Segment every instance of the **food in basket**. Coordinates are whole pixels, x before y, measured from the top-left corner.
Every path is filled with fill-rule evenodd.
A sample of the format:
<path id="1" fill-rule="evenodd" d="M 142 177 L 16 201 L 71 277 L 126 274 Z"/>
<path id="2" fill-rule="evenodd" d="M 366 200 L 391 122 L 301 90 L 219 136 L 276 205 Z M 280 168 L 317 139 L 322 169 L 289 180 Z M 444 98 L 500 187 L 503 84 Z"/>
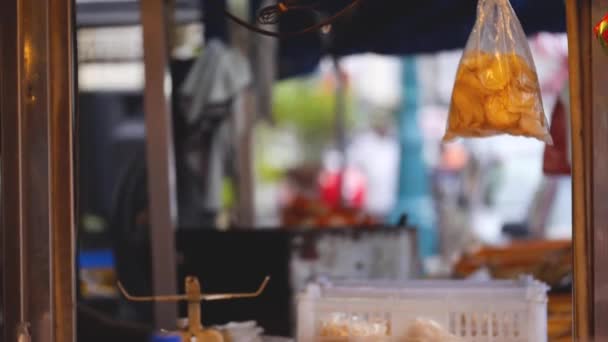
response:
<path id="1" fill-rule="evenodd" d="M 550 287 L 530 276 L 522 276 L 515 280 L 497 280 L 477 281 L 463 280 L 387 281 L 332 281 L 326 280 L 310 284 L 298 298 L 298 316 L 297 335 L 298 341 L 383 341 L 414 342 L 495 341 L 531 342 L 547 341 L 547 293 Z M 353 316 L 368 322 L 386 321 L 386 337 L 356 338 L 350 336 L 350 321 Z M 349 335 L 341 338 L 320 336 L 323 322 L 327 330 L 333 323 L 345 327 L 344 335 Z M 344 313 L 333 317 L 332 313 Z"/>
<path id="2" fill-rule="evenodd" d="M 335 313 L 330 316 L 330 318 L 321 322 L 320 336 L 325 337 L 349 337 L 349 325 L 347 316 L 345 314 Z"/>
<path id="3" fill-rule="evenodd" d="M 374 341 L 373 338 L 380 338 L 388 336 L 388 322 L 385 320 L 375 319 L 377 320 L 367 320 L 355 315 L 350 315 L 343 313 L 333 313 L 328 319 L 321 321 L 320 334 L 324 341 L 330 341 L 331 338 L 335 338 L 336 341 L 349 341 L 348 337 L 356 338 L 365 337 L 367 341 Z"/>
<path id="4" fill-rule="evenodd" d="M 409 327 L 404 338 L 400 341 L 405 342 L 460 342 L 461 340 L 457 336 L 452 335 L 437 323 L 431 320 L 416 319 Z"/>
<path id="5" fill-rule="evenodd" d="M 514 53 L 501 53 L 491 54 L 480 51 L 465 54 L 458 70 L 453 91 L 447 130 L 444 140 L 451 140 L 457 136 L 466 137 L 481 137 L 504 133 L 514 135 L 533 137 L 548 143 L 552 143 L 542 105 L 538 80 L 534 69 L 520 56 Z"/>

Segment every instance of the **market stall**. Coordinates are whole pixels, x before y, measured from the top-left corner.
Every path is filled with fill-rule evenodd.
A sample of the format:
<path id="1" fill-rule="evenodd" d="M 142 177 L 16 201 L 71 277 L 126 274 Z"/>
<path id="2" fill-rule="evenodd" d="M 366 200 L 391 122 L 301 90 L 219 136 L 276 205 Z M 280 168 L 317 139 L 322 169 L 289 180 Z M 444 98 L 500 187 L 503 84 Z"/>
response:
<path id="1" fill-rule="evenodd" d="M 75 188 L 78 116 L 75 111 L 76 71 L 74 60 L 75 4 L 69 1 L 53 0 L 42 3 L 31 1 L 4 1 L 0 7 L 1 37 L 1 92 L 2 220 L 0 277 L 2 283 L 0 330 L 5 341 L 76 341 L 76 214 L 77 192 Z M 495 278 L 536 263 L 537 268 L 525 270 L 548 283 L 568 272 L 568 255 L 573 254 L 574 340 L 581 341 L 608 336 L 602 318 L 608 314 L 603 295 L 606 281 L 603 222 L 606 216 L 603 145 L 606 131 L 604 95 L 606 55 L 591 37 L 590 28 L 604 15 L 608 2 L 568 1 L 566 11 L 560 1 L 512 2 L 528 34 L 542 30 L 557 31 L 565 29 L 555 17 L 567 17 L 570 52 L 570 109 L 574 214 L 572 250 L 569 243 L 547 246 L 548 253 L 527 253 L 544 249 L 537 246 L 512 246 L 505 251 L 485 249 L 464 258 L 457 269 L 463 277 L 484 266 L 488 265 Z M 547 327 L 542 308 L 531 309 L 522 294 L 532 292 L 538 295 L 535 304 L 546 303 L 546 288 L 531 280 L 470 285 L 483 293 L 480 303 L 491 306 L 489 302 L 498 292 L 510 294 L 514 310 L 499 320 L 479 306 L 464 312 L 453 306 L 447 315 L 436 311 L 440 305 L 410 305 L 412 300 L 430 300 L 437 292 L 460 287 L 454 283 L 379 283 L 359 284 L 320 281 L 309 289 L 298 305 L 311 308 L 317 318 L 299 314 L 303 322 L 297 330 L 301 340 L 353 336 L 354 332 L 379 337 L 416 336 L 429 331 L 443 338 L 481 336 L 527 336 L 527 341 L 546 338 L 546 331 L 537 331 L 535 324 Z M 151 248 L 152 292 L 158 295 L 179 294 L 177 280 L 193 273 L 218 274 L 192 265 L 197 256 L 179 261 L 175 244 L 195 254 L 195 247 L 183 247 L 196 239 L 186 233 L 176 236 L 175 158 L 170 96 L 165 93 L 168 87 L 171 5 L 162 1 L 146 1 L 141 3 L 145 68 L 145 89 L 147 180 Z M 340 56 L 359 51 L 399 54 L 434 51 L 463 46 L 471 28 L 475 11 L 474 1 L 452 2 L 437 1 L 419 4 L 396 2 L 387 5 L 365 1 L 344 20 L 319 26 L 336 32 L 332 55 Z M 506 123 L 498 117 L 482 123 L 463 116 L 468 100 L 480 94 L 466 90 L 450 120 L 451 135 L 482 136 L 499 132 L 531 136 L 549 142 L 547 123 L 540 116 L 529 126 Z M 294 38 L 279 43 L 279 77 L 301 73 L 315 65 L 326 46 L 314 39 Z M 155 303 L 154 320 L 157 329 L 175 325 L 179 308 L 170 301 Z M 472 67 L 459 73 L 457 85 L 473 74 L 484 76 L 483 55 L 472 55 L 467 61 Z M 561 326 L 570 324 L 562 306 L 549 307 L 558 317 L 556 338 L 565 337 Z M 309 233 L 280 232 L 284 246 L 305 239 Z M 141 337 L 150 332 L 140 327 L 111 325 L 105 325 Z M 385 298 L 397 298 L 396 303 L 408 308 L 421 307 L 417 312 L 395 311 Z M 350 4 L 337 1 L 318 11 L 336 13 Z M 188 324 L 179 327 L 200 333 L 195 309 Z M 301 24 L 297 16 L 278 25 L 278 30 L 295 31 L 291 23 Z M 530 74 L 520 59 L 509 60 L 509 68 Z M 189 305 L 206 295 L 186 287 Z M 251 217 L 249 198 L 245 196 L 241 205 L 241 217 Z M 518 87 L 517 78 L 510 83 L 491 79 L 501 87 Z M 244 103 L 257 97 L 245 91 L 237 94 Z M 242 169 L 250 167 L 247 154 L 238 156 Z M 243 190 L 250 186 L 246 171 L 239 184 Z M 286 251 L 283 261 L 303 262 Z M 348 308 L 343 307 L 352 296 L 362 300 Z M 206 241 L 227 237 L 213 231 Z M 387 234 L 412 232 L 404 226 Z M 409 327 L 396 322 L 404 319 L 414 322 Z M 535 87 L 521 86 L 534 97 Z M 443 325 L 440 329 L 435 325 L 419 318 L 430 319 Z M 254 42 L 254 33 L 248 33 L 244 41 Z M 456 34 L 451 40 L 444 37 L 447 30 Z M 277 324 L 277 314 L 264 317 Z M 258 278 L 242 280 L 248 284 L 260 282 Z M 246 134 L 238 140 L 245 144 L 251 137 Z M 383 236 L 383 227 L 369 234 Z M 398 36 L 399 45 L 394 38 L 376 39 L 380 36 Z M 290 273 L 282 281 L 298 276 Z M 256 234 L 256 239 L 273 233 Z M 287 327 L 275 329 L 286 334 Z M 451 306 L 460 304 L 447 298 Z M 290 310 L 283 307 L 280 316 Z M 360 234 L 350 229 L 346 234 Z M 418 290 L 428 286 L 429 292 Z M 563 303 L 556 295 L 555 303 Z"/>

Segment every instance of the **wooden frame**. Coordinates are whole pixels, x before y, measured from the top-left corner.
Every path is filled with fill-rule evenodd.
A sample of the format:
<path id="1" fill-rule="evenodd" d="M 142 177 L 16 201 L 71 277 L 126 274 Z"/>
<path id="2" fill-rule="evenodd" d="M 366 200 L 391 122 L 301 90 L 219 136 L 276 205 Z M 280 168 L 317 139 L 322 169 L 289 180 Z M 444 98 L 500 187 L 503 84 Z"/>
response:
<path id="1" fill-rule="evenodd" d="M 75 231 L 74 190 L 74 146 L 75 126 L 74 103 L 75 82 L 74 75 L 74 3 L 70 0 L 5 0 L 0 3 L 0 65 L 2 72 L 0 83 L 1 141 L 2 202 L 1 225 L 3 289 L 4 328 L 0 339 L 4 341 L 75 341 Z"/>
<path id="2" fill-rule="evenodd" d="M 592 36 L 592 25 L 600 20 L 608 8 L 608 0 L 567 0 L 567 19 L 569 40 L 573 163 L 573 221 L 574 267 L 574 337 L 576 341 L 603 341 L 608 339 L 608 327 L 605 323 L 608 312 L 608 304 L 605 298 L 608 293 L 608 270 L 604 265 L 608 259 L 608 228 L 606 224 L 608 217 L 608 181 L 605 177 L 608 171 L 608 159 L 605 154 L 608 149 L 608 142 L 605 137 L 608 132 L 608 124 L 606 117 L 608 110 L 608 98 L 604 93 L 608 87 L 608 57 Z"/>
<path id="3" fill-rule="evenodd" d="M 588 259 L 590 261 L 587 220 L 588 214 L 586 210 L 588 201 L 586 196 L 588 192 L 587 185 L 588 179 L 587 168 L 585 161 L 589 144 L 582 132 L 587 130 L 583 121 L 584 103 L 588 102 L 583 98 L 582 85 L 588 83 L 588 59 L 584 65 L 583 61 L 589 56 L 589 39 L 583 39 L 585 27 L 590 27 L 588 15 L 582 15 L 589 12 L 589 6 L 584 4 L 588 1 L 567 0 L 567 18 L 569 54 L 571 108 L 572 165 L 573 193 L 573 227 L 574 273 L 573 286 L 574 338 L 583 341 L 589 339 L 592 333 L 591 324 L 592 311 L 589 304 L 591 295 L 590 282 L 591 277 Z"/>

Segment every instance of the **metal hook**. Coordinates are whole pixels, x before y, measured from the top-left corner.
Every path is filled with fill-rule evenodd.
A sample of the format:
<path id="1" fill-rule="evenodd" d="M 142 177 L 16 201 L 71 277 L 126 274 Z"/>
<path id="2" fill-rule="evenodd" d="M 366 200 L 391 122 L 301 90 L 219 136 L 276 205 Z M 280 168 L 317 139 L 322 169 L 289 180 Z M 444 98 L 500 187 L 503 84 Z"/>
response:
<path id="1" fill-rule="evenodd" d="M 133 296 L 128 293 L 123 286 L 119 280 L 117 283 L 118 287 L 123 296 L 128 300 L 136 302 L 148 302 L 152 301 L 163 302 L 174 302 L 187 300 L 189 298 L 185 295 L 177 295 L 155 296 Z"/>
<path id="2" fill-rule="evenodd" d="M 264 291 L 271 277 L 267 276 L 264 280 L 260 286 L 257 291 L 249 293 L 222 294 L 213 294 L 201 295 L 201 300 L 209 301 L 222 300 L 233 299 L 252 298 L 260 296 Z"/>

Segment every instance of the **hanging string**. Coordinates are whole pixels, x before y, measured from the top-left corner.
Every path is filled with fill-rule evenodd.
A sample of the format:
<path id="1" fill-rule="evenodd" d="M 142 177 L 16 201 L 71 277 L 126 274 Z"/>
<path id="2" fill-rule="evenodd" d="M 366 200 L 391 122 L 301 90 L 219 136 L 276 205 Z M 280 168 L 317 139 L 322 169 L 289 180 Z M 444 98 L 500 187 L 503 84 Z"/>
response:
<path id="1" fill-rule="evenodd" d="M 251 31 L 264 35 L 277 38 L 287 38 L 314 32 L 330 25 L 338 19 L 348 13 L 361 3 L 364 0 L 353 0 L 350 4 L 331 16 L 314 25 L 308 27 L 298 31 L 286 32 L 277 32 L 263 29 L 257 26 L 253 25 L 238 17 L 225 9 L 224 15 L 234 22 L 246 28 Z M 319 2 L 312 5 L 302 6 L 290 5 L 285 2 L 279 2 L 278 4 L 263 8 L 258 14 L 258 23 L 263 24 L 271 24 L 278 23 L 282 15 L 288 12 L 301 11 L 314 11 L 318 8 Z"/>

